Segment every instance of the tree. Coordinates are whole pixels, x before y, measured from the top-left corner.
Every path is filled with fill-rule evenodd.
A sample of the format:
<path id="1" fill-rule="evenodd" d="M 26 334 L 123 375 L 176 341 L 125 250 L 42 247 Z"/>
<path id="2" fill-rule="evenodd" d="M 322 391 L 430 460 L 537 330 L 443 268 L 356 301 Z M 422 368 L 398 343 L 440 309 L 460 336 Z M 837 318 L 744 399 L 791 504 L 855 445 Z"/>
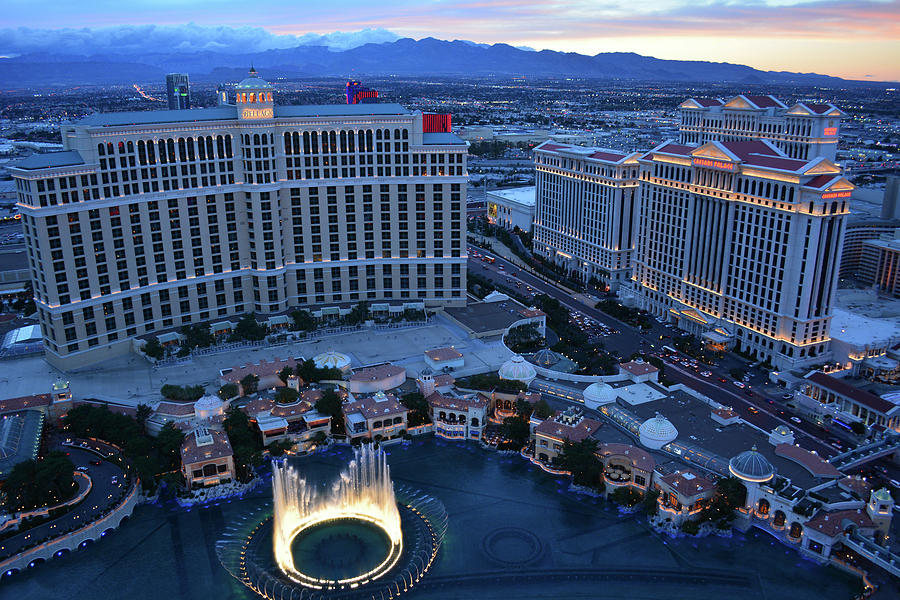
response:
<path id="1" fill-rule="evenodd" d="M 366 321 L 370 315 L 369 304 L 365 301 L 360 301 L 343 319 L 344 322 L 349 325 L 357 325 Z"/>
<path id="2" fill-rule="evenodd" d="M 513 416 L 514 417 L 506 417 L 503 422 L 502 433 L 507 439 L 518 447 L 524 446 L 527 442 L 530 436 L 530 428 L 528 422 L 521 418 Z"/>
<path id="3" fill-rule="evenodd" d="M 309 311 L 301 309 L 289 313 L 293 321 L 293 329 L 301 331 L 314 331 L 317 326 L 316 320 Z"/>
<path id="4" fill-rule="evenodd" d="M 210 330 L 208 324 L 203 323 L 185 325 L 181 329 L 181 334 L 185 336 L 183 347 L 190 349 L 196 347 L 205 348 L 210 346 L 214 343 L 215 339 Z"/>
<path id="5" fill-rule="evenodd" d="M 345 429 L 342 408 L 342 401 L 339 395 L 332 390 L 325 390 L 315 405 L 315 409 L 320 413 L 331 416 L 331 427 L 333 432 L 339 434 L 345 434 Z"/>
<path id="6" fill-rule="evenodd" d="M 272 457 L 273 456 L 278 457 L 283 455 L 287 451 L 293 448 L 294 444 L 288 440 L 279 440 L 274 442 L 273 442 L 266 447 Z"/>
<path id="7" fill-rule="evenodd" d="M 252 468 L 261 462 L 261 456 L 262 442 L 261 437 L 251 424 L 248 416 L 236 406 L 232 406 L 228 411 L 223 423 L 226 434 L 232 447 L 237 479 L 242 482 L 248 482 L 253 476 Z"/>
<path id="8" fill-rule="evenodd" d="M 156 443 L 164 469 L 177 469 L 180 463 L 180 449 L 185 436 L 183 432 L 178 429 L 172 421 L 168 421 L 162 428 L 156 438 Z"/>
<path id="9" fill-rule="evenodd" d="M 534 406 L 534 415 L 543 420 L 548 418 L 554 414 L 553 410 L 550 406 L 545 399 L 541 398 Z"/>
<path id="10" fill-rule="evenodd" d="M 280 404 L 290 404 L 296 401 L 299 397 L 299 393 L 292 388 L 286 387 L 281 387 L 275 393 L 275 400 Z"/>
<path id="11" fill-rule="evenodd" d="M 195 401 L 204 395 L 205 391 L 204 387 L 200 385 L 188 386 L 182 386 L 167 384 L 162 386 L 160 392 L 163 397 L 172 400 L 184 402 L 191 402 Z"/>
<path id="12" fill-rule="evenodd" d="M 699 533 L 700 522 L 696 520 L 684 520 L 681 526 L 681 529 L 685 534 L 693 536 Z"/>
<path id="13" fill-rule="evenodd" d="M 574 483 L 596 489 L 603 489 L 604 485 L 602 476 L 603 470 L 603 465 L 595 454 L 598 442 L 592 438 L 586 438 L 574 444 L 567 440 L 564 444 L 559 460 L 564 469 L 572 473 Z"/>
<path id="14" fill-rule="evenodd" d="M 618 486 L 608 497 L 615 503 L 631 508 L 641 501 L 641 495 L 630 486 Z"/>
<path id="15" fill-rule="evenodd" d="M 255 320 L 255 313 L 250 313 L 241 317 L 235 327 L 234 336 L 237 340 L 259 341 L 265 338 L 266 334 L 266 328 Z"/>
<path id="16" fill-rule="evenodd" d="M 223 400 L 227 400 L 234 397 L 238 396 L 239 392 L 238 386 L 233 383 L 225 383 L 218 391 L 218 396 Z"/>
<path id="17" fill-rule="evenodd" d="M 287 384 L 288 378 L 292 376 L 294 373 L 293 369 L 289 365 L 280 370 L 277 374 L 282 383 Z"/>
<path id="18" fill-rule="evenodd" d="M 524 398 L 517 398 L 515 404 L 515 410 L 517 415 L 523 419 L 527 419 L 531 416 L 534 411 L 534 406 Z"/>
<path id="19" fill-rule="evenodd" d="M 259 377 L 253 373 L 247 375 L 240 380 L 240 385 L 244 396 L 251 395 L 257 392 L 259 380 Z"/>
<path id="20" fill-rule="evenodd" d="M 136 408 L 135 419 L 140 427 L 141 431 L 146 431 L 146 422 L 152 413 L 152 409 L 147 404 L 139 403 Z"/>
<path id="21" fill-rule="evenodd" d="M 658 499 L 661 493 L 657 490 L 648 490 L 644 495 L 641 505 L 643 512 L 649 516 L 657 515 L 658 510 Z"/>
<path id="22" fill-rule="evenodd" d="M 714 521 L 720 524 L 730 523 L 734 518 L 734 510 L 744 505 L 747 494 L 746 488 L 741 480 L 733 476 L 728 478 L 719 479 L 716 484 L 716 490 L 710 502 L 701 512 L 700 521 Z"/>
<path id="23" fill-rule="evenodd" d="M 152 337 L 147 340 L 142 349 L 144 354 L 149 357 L 160 361 L 165 355 L 165 350 L 159 341 L 156 337 Z"/>
<path id="24" fill-rule="evenodd" d="M 13 468 L 4 485 L 7 501 L 7 507 L 10 512 L 15 512 L 59 504 L 73 497 L 78 489 L 73 477 L 74 465 L 64 452 L 54 451 L 39 460 L 29 460 L 18 463 Z"/>
<path id="25" fill-rule="evenodd" d="M 409 409 L 408 420 L 408 426 L 413 427 L 432 422 L 429 416 L 429 406 L 423 394 L 416 392 L 411 392 L 401 396 L 400 401 L 403 405 Z"/>

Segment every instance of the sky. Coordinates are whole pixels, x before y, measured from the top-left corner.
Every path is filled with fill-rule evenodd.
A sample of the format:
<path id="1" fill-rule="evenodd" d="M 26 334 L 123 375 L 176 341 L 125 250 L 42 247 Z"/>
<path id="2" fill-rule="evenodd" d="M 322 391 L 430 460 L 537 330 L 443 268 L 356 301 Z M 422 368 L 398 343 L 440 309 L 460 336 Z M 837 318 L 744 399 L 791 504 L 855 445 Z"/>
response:
<path id="1" fill-rule="evenodd" d="M 457 39 L 592 54 L 617 51 L 634 52 L 659 58 L 732 62 L 766 70 L 820 73 L 859 80 L 900 81 L 900 0 L 330 0 L 265 0 L 255 4 L 242 0 L 30 0 L 3 0 L 4 9 L 0 15 L 0 56 L 64 48 L 74 51 L 85 46 L 114 53 L 118 44 L 159 48 L 264 50 L 315 42 L 342 49 L 363 43 L 390 41 L 399 37 Z"/>

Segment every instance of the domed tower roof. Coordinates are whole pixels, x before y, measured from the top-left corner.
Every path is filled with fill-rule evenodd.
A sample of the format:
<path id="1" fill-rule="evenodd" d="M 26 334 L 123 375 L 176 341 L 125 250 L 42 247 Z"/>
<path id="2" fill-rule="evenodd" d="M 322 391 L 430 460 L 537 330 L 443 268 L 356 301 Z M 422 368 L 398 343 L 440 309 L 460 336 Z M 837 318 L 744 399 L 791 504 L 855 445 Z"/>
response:
<path id="1" fill-rule="evenodd" d="M 729 462 L 729 471 L 737 477 L 745 481 L 758 483 L 762 483 L 771 480 L 775 474 L 775 470 L 772 464 L 760 453 L 759 453 L 755 445 L 749 450 L 741 453 L 733 458 Z"/>
<path id="2" fill-rule="evenodd" d="M 559 355 L 548 348 L 543 348 L 534 354 L 530 359 L 533 363 L 543 367 L 551 367 L 560 361 Z"/>
<path id="3" fill-rule="evenodd" d="M 639 428 L 639 439 L 641 444 L 646 447 L 652 449 L 659 449 L 663 446 L 675 440 L 678 436 L 678 432 L 674 425 L 659 412 L 656 416 L 645 421 Z"/>
<path id="4" fill-rule="evenodd" d="M 537 375 L 536 369 L 520 355 L 515 355 L 502 365 L 498 372 L 499 378 L 507 380 L 515 380 L 530 383 Z"/>
<path id="5" fill-rule="evenodd" d="M 608 384 L 601 382 L 596 382 L 591 384 L 584 390 L 583 394 L 584 400 L 586 405 L 600 405 L 615 402 L 617 396 L 615 390 Z"/>
<path id="6" fill-rule="evenodd" d="M 343 370 L 350 366 L 350 358 L 345 354 L 331 350 L 326 351 L 326 352 L 316 355 L 313 360 L 317 368 L 335 368 Z"/>
<path id="7" fill-rule="evenodd" d="M 236 85 L 236 89 L 252 89 L 256 90 L 261 89 L 267 89 L 265 90 L 273 89 L 273 85 L 262 79 L 258 75 L 257 71 L 252 66 L 247 77 Z"/>

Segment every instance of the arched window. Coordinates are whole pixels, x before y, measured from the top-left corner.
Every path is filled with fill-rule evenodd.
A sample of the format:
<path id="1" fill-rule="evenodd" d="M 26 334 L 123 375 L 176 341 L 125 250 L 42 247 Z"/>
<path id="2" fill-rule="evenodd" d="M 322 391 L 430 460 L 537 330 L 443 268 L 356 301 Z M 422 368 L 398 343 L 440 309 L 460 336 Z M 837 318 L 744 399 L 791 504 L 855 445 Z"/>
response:
<path id="1" fill-rule="evenodd" d="M 250 103 L 255 103 L 256 99 L 256 95 L 254 92 L 250 92 L 249 94 L 248 101 Z"/>
<path id="2" fill-rule="evenodd" d="M 203 476 L 211 476 L 216 475 L 217 470 L 215 464 L 206 464 L 203 468 Z"/>
<path id="3" fill-rule="evenodd" d="M 292 151 L 291 138 L 291 132 L 284 132 L 284 149 L 285 153 L 289 155 L 293 153 Z"/>
<path id="4" fill-rule="evenodd" d="M 106 151 L 104 146 L 101 142 L 101 144 L 98 144 L 98 154 L 101 156 L 105 156 Z"/>
<path id="5" fill-rule="evenodd" d="M 147 141 L 147 149 L 148 161 L 150 165 L 156 164 L 155 142 L 151 141 Z"/>
<path id="6" fill-rule="evenodd" d="M 271 103 L 273 101 L 272 92 L 267 92 L 267 101 Z"/>
<path id="7" fill-rule="evenodd" d="M 473 417 L 471 420 L 471 426 L 474 427 L 478 427 L 479 425 L 479 420 L 477 417 Z"/>
<path id="8" fill-rule="evenodd" d="M 133 153 L 134 151 L 134 146 L 133 142 L 129 140 L 128 142 L 127 140 L 127 150 L 129 153 Z"/>
<path id="9" fill-rule="evenodd" d="M 259 134 L 254 134 L 253 139 L 253 143 L 254 145 L 258 145 L 261 143 Z"/>

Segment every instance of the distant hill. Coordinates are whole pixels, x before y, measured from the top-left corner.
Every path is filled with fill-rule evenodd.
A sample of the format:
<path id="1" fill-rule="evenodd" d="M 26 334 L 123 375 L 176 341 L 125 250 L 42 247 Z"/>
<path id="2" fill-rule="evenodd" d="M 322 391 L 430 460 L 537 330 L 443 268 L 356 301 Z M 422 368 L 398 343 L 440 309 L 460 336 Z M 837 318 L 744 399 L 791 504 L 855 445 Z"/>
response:
<path id="1" fill-rule="evenodd" d="M 101 85 L 158 82 L 165 72 L 188 72 L 194 81 L 226 81 L 229 73 L 243 74 L 251 63 L 269 79 L 278 77 L 370 75 L 435 76 L 471 75 L 540 77 L 545 76 L 671 82 L 827 85 L 872 85 L 876 82 L 852 82 L 820 74 L 762 71 L 744 65 L 698 61 L 664 60 L 632 53 L 602 53 L 594 56 L 545 50 L 537 52 L 504 44 L 484 45 L 461 40 L 447 41 L 430 38 L 419 40 L 405 38 L 392 42 L 365 45 L 342 51 L 333 51 L 323 46 L 304 45 L 293 48 L 245 54 L 229 54 L 213 52 L 167 53 L 83 57 L 45 53 L 0 59 L 0 79 L 6 88 L 53 85 L 94 84 Z"/>

